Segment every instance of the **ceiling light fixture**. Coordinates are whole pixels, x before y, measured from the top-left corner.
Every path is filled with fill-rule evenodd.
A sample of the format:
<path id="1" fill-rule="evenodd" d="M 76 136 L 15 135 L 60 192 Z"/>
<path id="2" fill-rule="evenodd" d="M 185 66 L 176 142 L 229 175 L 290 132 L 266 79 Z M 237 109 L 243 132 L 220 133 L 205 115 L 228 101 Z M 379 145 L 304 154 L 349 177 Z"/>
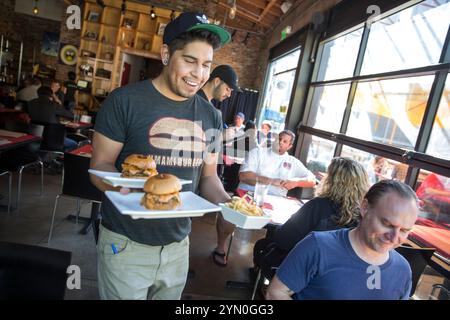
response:
<path id="1" fill-rule="evenodd" d="M 33 12 L 36 16 L 39 12 L 38 5 L 38 0 L 35 0 L 35 5 L 33 9 Z"/>
<path id="2" fill-rule="evenodd" d="M 155 19 L 156 18 L 156 14 L 154 10 L 154 6 L 151 7 L 150 15 L 151 19 Z"/>
<path id="3" fill-rule="evenodd" d="M 290 1 L 285 1 L 281 4 L 280 8 L 284 15 L 292 6 L 292 2 Z"/>
<path id="4" fill-rule="evenodd" d="M 230 8 L 229 17 L 230 19 L 234 19 L 236 15 L 237 9 L 236 4 L 236 0 L 234 0 L 233 3 L 233 5 L 231 9 Z"/>

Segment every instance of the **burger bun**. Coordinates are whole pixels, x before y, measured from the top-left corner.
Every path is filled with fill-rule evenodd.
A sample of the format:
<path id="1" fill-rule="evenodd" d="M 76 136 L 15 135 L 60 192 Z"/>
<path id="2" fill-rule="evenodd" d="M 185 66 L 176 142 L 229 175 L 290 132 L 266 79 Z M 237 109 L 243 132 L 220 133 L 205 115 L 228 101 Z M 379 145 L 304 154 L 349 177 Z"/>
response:
<path id="1" fill-rule="evenodd" d="M 177 177 L 171 174 L 157 174 L 147 179 L 144 185 L 144 191 L 151 194 L 158 195 L 164 195 L 179 192 L 182 188 L 180 181 Z"/>

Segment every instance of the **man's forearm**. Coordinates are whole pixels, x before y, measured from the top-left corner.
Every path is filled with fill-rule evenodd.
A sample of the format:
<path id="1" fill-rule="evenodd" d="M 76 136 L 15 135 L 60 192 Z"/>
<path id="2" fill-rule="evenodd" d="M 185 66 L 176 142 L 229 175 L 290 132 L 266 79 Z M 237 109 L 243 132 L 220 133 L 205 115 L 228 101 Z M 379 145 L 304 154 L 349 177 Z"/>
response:
<path id="1" fill-rule="evenodd" d="M 253 172 L 246 172 L 244 173 L 239 175 L 239 177 L 240 181 L 246 184 L 254 186 L 256 183 L 258 181 L 265 184 L 271 184 L 273 181 L 274 180 L 264 176 L 259 176 Z"/>
<path id="2" fill-rule="evenodd" d="M 278 290 L 268 290 L 265 298 L 268 300 L 293 300 L 293 298 L 287 293 L 283 291 Z"/>
<path id="3" fill-rule="evenodd" d="M 216 204 L 230 200 L 230 196 L 226 192 L 220 180 L 217 175 L 212 175 L 210 176 L 206 176 L 202 177 L 199 183 L 199 187 L 200 195 L 209 201 Z"/>
<path id="4" fill-rule="evenodd" d="M 303 188 L 311 188 L 315 186 L 316 184 L 315 180 L 314 180 L 310 178 L 304 178 L 297 181 L 296 186 L 296 187 Z"/>

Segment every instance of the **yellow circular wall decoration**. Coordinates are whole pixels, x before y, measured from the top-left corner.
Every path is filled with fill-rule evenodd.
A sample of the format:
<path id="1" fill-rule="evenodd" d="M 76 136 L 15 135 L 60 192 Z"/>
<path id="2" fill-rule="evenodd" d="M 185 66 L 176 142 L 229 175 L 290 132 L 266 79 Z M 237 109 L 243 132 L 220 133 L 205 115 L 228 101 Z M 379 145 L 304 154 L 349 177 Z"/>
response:
<path id="1" fill-rule="evenodd" d="M 71 45 L 66 45 L 61 49 L 60 54 L 60 58 L 63 63 L 67 65 L 75 65 L 77 61 L 77 53 L 78 49 L 75 46 Z"/>

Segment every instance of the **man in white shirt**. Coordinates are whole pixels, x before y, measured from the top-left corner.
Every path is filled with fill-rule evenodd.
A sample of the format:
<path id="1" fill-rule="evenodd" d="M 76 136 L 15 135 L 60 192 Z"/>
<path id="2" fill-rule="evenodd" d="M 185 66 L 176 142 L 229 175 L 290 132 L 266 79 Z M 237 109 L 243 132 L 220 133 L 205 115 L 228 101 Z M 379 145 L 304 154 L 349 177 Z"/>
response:
<path id="1" fill-rule="evenodd" d="M 238 187 L 247 190 L 254 190 L 254 186 L 257 181 L 270 185 L 268 192 L 273 195 L 286 196 L 288 191 L 297 187 L 310 188 L 315 186 L 316 182 L 314 174 L 307 169 L 299 160 L 287 153 L 293 146 L 295 135 L 291 130 L 285 130 L 279 133 L 278 143 L 274 143 L 273 147 L 268 149 L 264 148 L 256 148 L 249 153 L 244 164 L 241 167 L 239 175 L 240 183 Z M 220 214 L 216 224 L 218 241 L 217 246 L 213 253 L 213 258 L 215 263 L 222 266 L 226 266 L 227 261 L 226 253 L 226 244 L 228 236 L 234 231 L 235 226 L 225 220 Z"/>
<path id="2" fill-rule="evenodd" d="M 239 177 L 240 181 L 239 188 L 246 190 L 253 191 L 257 181 L 270 185 L 268 193 L 279 196 L 286 196 L 288 190 L 298 187 L 303 187 L 307 188 L 315 186 L 315 179 L 314 174 L 307 169 L 299 160 L 286 152 L 292 148 L 295 135 L 290 130 L 284 130 L 279 135 L 279 139 L 278 148 L 256 148 L 250 152 L 244 163 L 241 167 Z"/>

